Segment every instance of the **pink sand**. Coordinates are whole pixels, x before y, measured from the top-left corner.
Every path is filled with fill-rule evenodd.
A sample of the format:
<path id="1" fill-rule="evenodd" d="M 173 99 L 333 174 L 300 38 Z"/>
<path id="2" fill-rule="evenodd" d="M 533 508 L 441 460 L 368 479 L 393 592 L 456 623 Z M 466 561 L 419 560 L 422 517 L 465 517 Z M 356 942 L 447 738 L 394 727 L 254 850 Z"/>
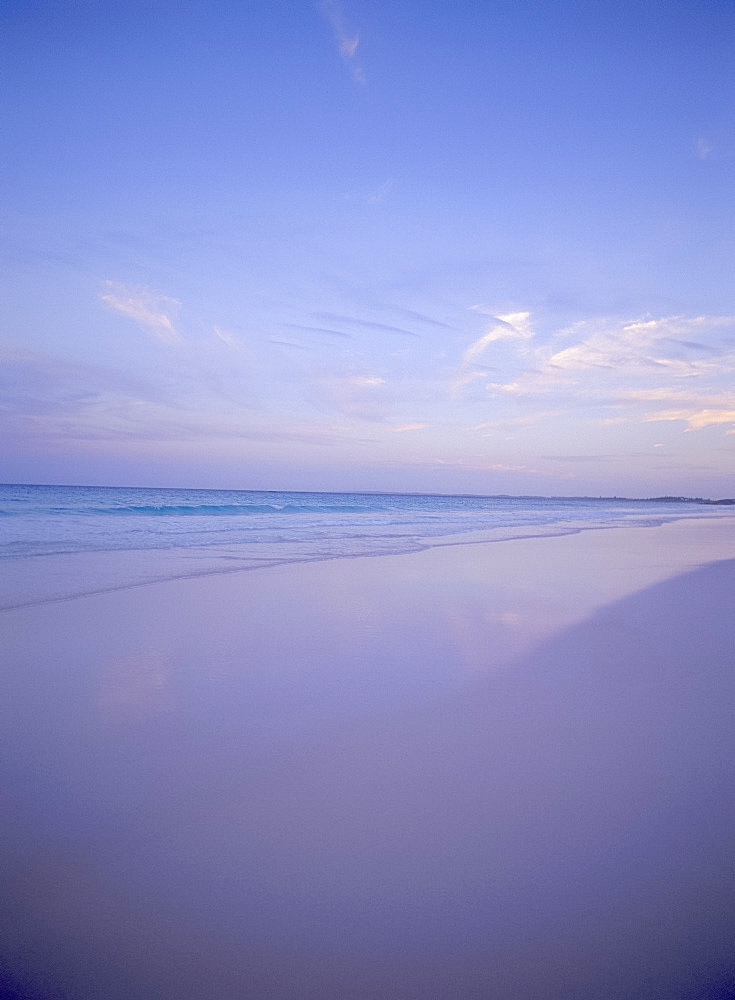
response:
<path id="1" fill-rule="evenodd" d="M 148 586 L 2 614 L 6 667 L 2 679 L 5 891 L 0 909 L 4 969 L 13 988 L 78 998 L 387 998 L 724 997 L 732 967 L 732 803 L 735 533 L 727 522 L 702 520 L 645 529 L 613 529 L 557 538 L 441 548 L 415 555 L 326 562 Z"/>

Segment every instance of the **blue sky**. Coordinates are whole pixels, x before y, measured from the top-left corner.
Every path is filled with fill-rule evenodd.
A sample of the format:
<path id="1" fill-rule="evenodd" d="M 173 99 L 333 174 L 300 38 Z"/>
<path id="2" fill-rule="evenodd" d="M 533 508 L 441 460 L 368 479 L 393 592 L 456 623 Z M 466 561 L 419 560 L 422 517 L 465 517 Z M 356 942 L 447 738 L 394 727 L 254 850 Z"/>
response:
<path id="1" fill-rule="evenodd" d="M 0 480 L 8 481 L 272 488 L 508 493 L 733 495 L 735 466 L 735 121 L 735 7 L 730 0 L 548 3 L 322 0 L 163 3 L 6 2 L 2 27 L 3 172 Z"/>

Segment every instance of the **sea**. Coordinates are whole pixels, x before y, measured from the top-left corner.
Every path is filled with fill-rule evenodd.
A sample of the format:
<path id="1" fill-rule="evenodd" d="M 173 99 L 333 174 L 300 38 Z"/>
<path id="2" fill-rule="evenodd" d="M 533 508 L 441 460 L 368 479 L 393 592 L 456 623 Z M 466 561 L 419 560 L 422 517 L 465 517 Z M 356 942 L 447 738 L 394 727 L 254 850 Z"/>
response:
<path id="1" fill-rule="evenodd" d="M 620 526 L 656 526 L 682 517 L 732 517 L 734 508 L 683 498 L 630 499 L 618 498 L 272 491 L 0 484 L 0 610 L 183 577 L 257 570 L 285 563 L 411 553 L 434 546 L 560 534 Z"/>

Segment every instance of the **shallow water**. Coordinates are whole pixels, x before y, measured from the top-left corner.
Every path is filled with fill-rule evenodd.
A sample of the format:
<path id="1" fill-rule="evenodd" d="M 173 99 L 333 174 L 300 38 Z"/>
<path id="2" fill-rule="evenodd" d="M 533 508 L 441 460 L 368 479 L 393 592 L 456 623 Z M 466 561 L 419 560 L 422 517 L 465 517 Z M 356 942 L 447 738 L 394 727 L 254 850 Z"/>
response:
<path id="1" fill-rule="evenodd" d="M 416 552 L 437 545 L 470 541 L 479 534 L 492 542 L 517 537 L 567 534 L 598 527 L 655 526 L 682 518 L 732 519 L 735 508 L 676 502 L 580 498 L 439 496 L 435 495 L 302 493 L 62 486 L 0 486 L 0 609 L 168 579 L 255 569 L 287 563 Z"/>

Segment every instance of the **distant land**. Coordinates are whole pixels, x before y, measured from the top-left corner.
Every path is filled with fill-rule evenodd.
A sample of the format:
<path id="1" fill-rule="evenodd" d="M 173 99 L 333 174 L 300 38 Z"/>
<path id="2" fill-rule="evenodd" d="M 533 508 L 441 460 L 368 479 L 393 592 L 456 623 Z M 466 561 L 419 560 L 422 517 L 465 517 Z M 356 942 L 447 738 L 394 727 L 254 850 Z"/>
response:
<path id="1" fill-rule="evenodd" d="M 650 498 L 650 500 L 656 502 L 672 502 L 693 503 L 709 505 L 731 505 L 735 504 L 735 498 L 712 499 L 698 498 L 694 498 L 679 496 L 661 496 Z"/>

